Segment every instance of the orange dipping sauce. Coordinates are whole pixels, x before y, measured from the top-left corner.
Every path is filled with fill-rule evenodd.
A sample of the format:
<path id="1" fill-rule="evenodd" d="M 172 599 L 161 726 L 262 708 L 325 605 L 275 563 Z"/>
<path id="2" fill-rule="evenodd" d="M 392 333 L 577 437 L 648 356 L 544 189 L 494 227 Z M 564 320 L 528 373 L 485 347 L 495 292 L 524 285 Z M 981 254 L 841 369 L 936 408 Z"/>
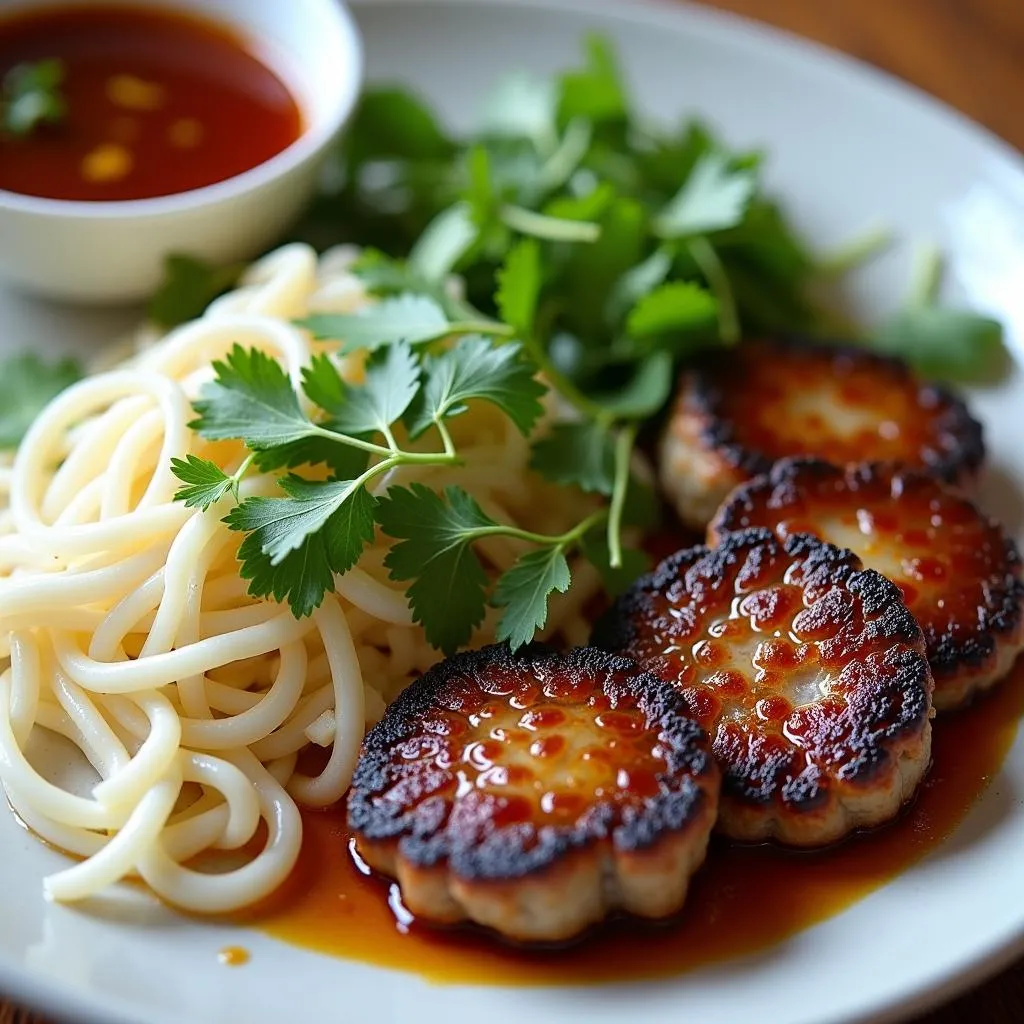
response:
<path id="1" fill-rule="evenodd" d="M 244 920 L 273 937 L 324 953 L 416 973 L 436 982 L 518 985 L 601 983 L 672 976 L 699 966 L 759 951 L 844 910 L 916 863 L 949 836 L 996 773 L 1012 743 L 1024 708 L 1024 659 L 997 691 L 967 710 L 940 718 L 934 723 L 933 766 L 913 805 L 893 824 L 820 852 L 788 852 L 772 846 L 741 847 L 714 840 L 705 865 L 695 877 L 680 920 L 657 926 L 623 922 L 599 929 L 579 944 L 564 949 L 529 952 L 510 948 L 470 928 L 441 932 L 418 925 L 402 908 L 397 887 L 361 873 L 350 858 L 343 809 L 305 815 L 305 837 L 300 861 L 283 889 Z"/>
<path id="2" fill-rule="evenodd" d="M 66 111 L 55 124 L 41 124 L 24 137 L 0 133 L 0 189 L 52 199 L 98 201 L 141 199 L 180 193 L 230 178 L 267 161 L 297 139 L 303 127 L 297 102 L 277 74 L 248 49 L 245 41 L 220 24 L 174 12 L 139 5 L 42 8 L 0 19 L 0 80 L 16 65 L 56 59 L 64 68 L 59 89 Z"/>

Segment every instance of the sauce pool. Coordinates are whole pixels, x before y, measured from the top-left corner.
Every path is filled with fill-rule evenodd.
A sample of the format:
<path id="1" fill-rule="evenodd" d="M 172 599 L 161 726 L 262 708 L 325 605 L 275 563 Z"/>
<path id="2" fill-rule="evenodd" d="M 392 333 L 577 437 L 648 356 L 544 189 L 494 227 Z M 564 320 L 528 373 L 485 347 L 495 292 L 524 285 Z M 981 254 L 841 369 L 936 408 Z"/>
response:
<path id="1" fill-rule="evenodd" d="M 91 5 L 44 8 L 0 19 L 0 79 L 18 65 L 56 59 L 64 68 L 59 89 L 66 111 L 54 124 L 41 124 L 25 136 L 0 132 L 0 189 L 54 199 L 96 201 L 139 199 L 181 193 L 233 177 L 266 161 L 296 140 L 302 131 L 301 113 L 295 99 L 276 73 L 247 48 L 247 42 L 220 24 L 168 10 L 136 6 Z"/>
<path id="2" fill-rule="evenodd" d="M 768 846 L 744 847 L 713 841 L 706 864 L 695 877 L 686 906 L 678 921 L 656 926 L 621 922 L 596 931 L 580 944 L 553 952 L 514 950 L 467 928 L 440 933 L 416 924 L 402 908 L 395 889 L 380 879 L 364 876 L 350 857 L 343 810 L 304 814 L 305 836 L 300 862 L 282 890 L 245 920 L 272 937 L 320 952 L 419 974 L 435 982 L 514 985 L 579 984 L 667 977 L 709 963 L 756 952 L 845 909 L 917 862 L 950 835 L 997 772 L 1013 741 L 1024 706 L 1024 660 L 994 693 L 965 711 L 934 722 L 933 766 L 913 805 L 895 823 L 822 852 L 787 852 Z"/>

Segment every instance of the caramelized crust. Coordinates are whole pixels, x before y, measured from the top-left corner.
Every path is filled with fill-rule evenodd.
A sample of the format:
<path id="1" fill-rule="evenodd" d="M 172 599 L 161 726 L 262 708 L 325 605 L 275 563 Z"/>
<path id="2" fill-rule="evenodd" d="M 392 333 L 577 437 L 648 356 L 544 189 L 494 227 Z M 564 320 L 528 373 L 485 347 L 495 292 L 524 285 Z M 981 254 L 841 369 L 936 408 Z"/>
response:
<path id="1" fill-rule="evenodd" d="M 895 586 L 876 572 L 864 570 L 855 555 L 803 534 L 781 541 L 764 528 L 729 534 L 716 550 L 700 546 L 679 551 L 634 585 L 596 625 L 594 643 L 626 655 L 677 688 L 708 732 L 724 775 L 718 829 L 737 839 L 755 841 L 775 838 L 789 845 L 812 846 L 835 841 L 854 829 L 886 822 L 910 798 L 927 769 L 930 755 L 931 680 L 920 631 Z"/>
<path id="2" fill-rule="evenodd" d="M 984 453 L 981 427 L 962 402 L 946 390 L 917 380 L 902 361 L 847 346 L 788 338 L 747 341 L 738 349 L 712 351 L 681 376 L 673 410 L 660 443 L 660 474 L 662 486 L 686 524 L 703 529 L 724 497 L 737 485 L 769 469 L 774 461 L 785 456 L 812 455 L 840 464 L 867 461 L 893 461 L 931 472 L 945 480 L 967 483 L 981 465 Z"/>
<path id="3" fill-rule="evenodd" d="M 672 915 L 683 905 L 690 877 L 702 862 L 717 811 L 719 776 L 708 738 L 674 689 L 622 659 L 588 647 L 562 654 L 535 644 L 512 655 L 505 645 L 497 645 L 448 658 L 407 689 L 366 737 L 349 795 L 348 816 L 359 854 L 375 869 L 399 881 L 406 906 L 421 919 L 442 924 L 470 919 L 517 941 L 563 941 L 617 909 L 652 918 Z"/>
<path id="4" fill-rule="evenodd" d="M 877 463 L 839 468 L 814 459 L 792 459 L 779 461 L 768 474 L 741 486 L 728 497 L 709 527 L 709 543 L 715 544 L 728 532 L 761 525 L 773 529 L 780 539 L 806 532 L 831 543 L 853 549 L 866 564 L 894 582 L 923 631 L 935 685 L 934 704 L 939 711 L 954 708 L 995 683 L 1009 671 L 1024 642 L 1024 589 L 1020 556 L 1012 540 L 960 492 L 925 473 Z"/>

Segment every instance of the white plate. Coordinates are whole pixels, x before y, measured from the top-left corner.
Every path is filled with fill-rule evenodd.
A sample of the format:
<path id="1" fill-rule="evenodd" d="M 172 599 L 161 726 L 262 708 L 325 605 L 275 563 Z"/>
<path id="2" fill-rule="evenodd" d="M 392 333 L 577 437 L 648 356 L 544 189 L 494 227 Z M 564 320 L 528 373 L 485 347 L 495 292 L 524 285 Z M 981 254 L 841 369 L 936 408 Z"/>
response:
<path id="1" fill-rule="evenodd" d="M 288 1019 L 363 1022 L 486 1019 L 492 1023 L 632 1020 L 642 1007 L 644 1020 L 808 1024 L 891 1019 L 946 997 L 1007 961 L 1024 947 L 1024 800 L 1024 741 L 1017 741 L 1002 771 L 960 830 L 937 853 L 846 912 L 755 956 L 657 983 L 585 989 L 494 989 L 431 986 L 416 977 L 314 955 L 238 929 L 199 924 L 137 900 L 126 914 L 47 906 L 40 897 L 40 878 L 62 862 L 0 813 L 0 991 L 63 1016 L 105 1024 L 276 1024 Z M 1024 353 L 1024 172 L 1011 150 L 936 103 L 848 60 L 739 21 L 671 3 L 612 7 L 586 0 L 376 0 L 358 7 L 372 79 L 401 79 L 423 89 L 454 123 L 466 123 L 481 92 L 500 70 L 524 66 L 547 72 L 577 59 L 580 35 L 594 28 L 614 35 L 637 97 L 650 113 L 667 118 L 697 111 L 721 125 L 730 141 L 763 144 L 771 151 L 771 179 L 810 236 L 825 247 L 882 220 L 906 239 L 937 242 L 950 255 L 960 296 L 1005 318 L 1017 353 Z M 1019 368 L 999 388 L 971 396 L 987 427 L 992 462 L 987 503 L 1023 539 L 1020 494 L 1024 487 L 1024 376 Z M 124 317 L 49 308 L 0 294 L 0 330 L 4 347 L 67 348 L 100 337 Z M 863 274 L 856 291 L 863 308 L 877 314 L 895 306 L 907 283 L 909 245 Z M 216 951 L 233 942 L 252 950 L 252 966 L 232 971 L 217 965 Z"/>

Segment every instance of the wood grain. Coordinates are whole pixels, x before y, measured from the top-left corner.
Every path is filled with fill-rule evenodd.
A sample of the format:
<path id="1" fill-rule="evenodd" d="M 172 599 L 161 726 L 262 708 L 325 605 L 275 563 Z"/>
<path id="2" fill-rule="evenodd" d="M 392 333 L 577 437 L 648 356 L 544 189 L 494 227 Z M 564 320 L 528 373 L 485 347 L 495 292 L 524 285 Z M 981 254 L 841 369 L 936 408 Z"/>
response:
<path id="1" fill-rule="evenodd" d="M 845 51 L 914 83 L 996 132 L 1019 149 L 1024 147 L 1024 0 L 707 0 L 707 4 L 769 23 Z"/>
<path id="2" fill-rule="evenodd" d="M 1019 149 L 1024 149 L 1024 0 L 709 0 L 710 5 L 758 19 L 845 51 L 896 74 L 940 98 L 991 129 Z M 1024 963 L 1012 967 L 984 986 L 960 998 L 939 1011 L 920 1018 L 917 1024 L 1020 1024 L 1024 1019 Z M 39 1017 L 8 1004 L 0 1004 L 0 1024 L 46 1024 Z"/>

